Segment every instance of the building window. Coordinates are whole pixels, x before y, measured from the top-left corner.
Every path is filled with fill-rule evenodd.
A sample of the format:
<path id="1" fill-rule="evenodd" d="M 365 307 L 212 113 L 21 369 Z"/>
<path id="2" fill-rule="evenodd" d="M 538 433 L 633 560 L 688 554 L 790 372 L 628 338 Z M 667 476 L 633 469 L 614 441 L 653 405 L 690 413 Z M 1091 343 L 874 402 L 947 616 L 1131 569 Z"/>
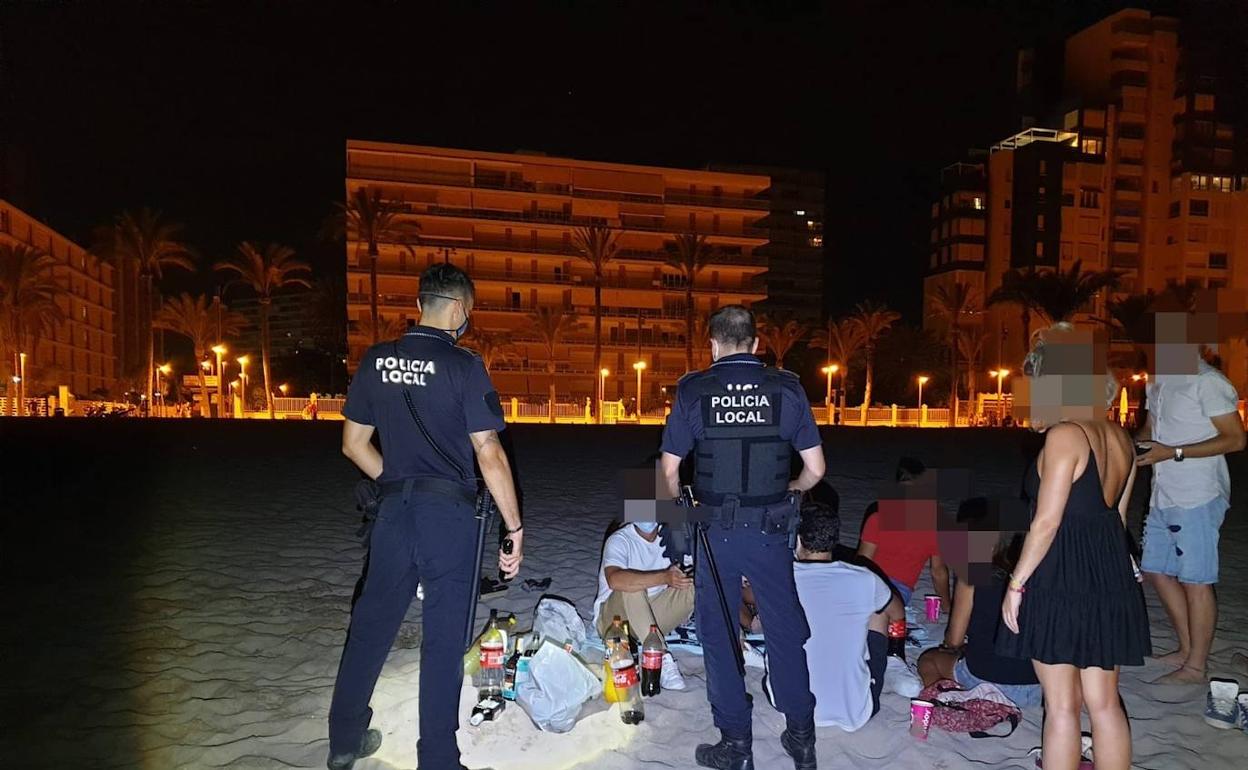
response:
<path id="1" fill-rule="evenodd" d="M 806 212 L 805 210 L 794 210 L 793 214 L 800 217 L 805 216 Z"/>
<path id="2" fill-rule="evenodd" d="M 1220 269 L 1224 270 L 1228 268 L 1228 254 L 1224 252 L 1210 252 L 1208 256 L 1208 267 L 1211 269 Z"/>
<path id="3" fill-rule="evenodd" d="M 1084 208 L 1099 208 L 1099 191 L 1090 189 L 1082 189 L 1080 192 L 1080 206 Z"/>
<path id="4" fill-rule="evenodd" d="M 1039 231 L 1043 231 L 1045 228 L 1045 217 L 1042 213 L 1036 216 L 1036 229 Z"/>
<path id="5" fill-rule="evenodd" d="M 1074 207 L 1074 192 L 1063 192 L 1061 198 L 1061 205 L 1064 207 Z"/>
<path id="6" fill-rule="evenodd" d="M 1093 155 L 1102 155 L 1104 147 L 1102 138 L 1086 137 L 1081 140 L 1081 149 L 1084 154 Z"/>
<path id="7" fill-rule="evenodd" d="M 811 247 L 822 247 L 823 243 L 823 239 L 821 235 L 817 235 L 809 238 L 808 242 Z"/>
<path id="8" fill-rule="evenodd" d="M 1037 259 L 1042 259 L 1044 256 L 1044 245 L 1043 241 L 1037 240 L 1035 246 L 1035 255 Z"/>
<path id="9" fill-rule="evenodd" d="M 1232 191 L 1232 176 L 1211 176 L 1209 180 L 1210 190 L 1218 192 L 1224 192 L 1228 193 Z"/>
<path id="10" fill-rule="evenodd" d="M 984 198 L 981 196 L 975 196 L 972 201 L 972 205 L 973 209 L 978 210 L 984 210 Z"/>
<path id="11" fill-rule="evenodd" d="M 1213 94 L 1206 94 L 1196 93 L 1195 98 L 1194 110 L 1198 111 L 1207 112 L 1214 111 L 1215 107 L 1215 98 Z"/>
<path id="12" fill-rule="evenodd" d="M 1179 201 L 1172 201 L 1169 206 L 1169 218 L 1176 218 L 1180 216 L 1181 210 L 1181 205 Z"/>
<path id="13" fill-rule="evenodd" d="M 1047 162 L 1044 160 L 1039 160 L 1038 173 L 1041 175 L 1045 175 L 1047 172 Z"/>
<path id="14" fill-rule="evenodd" d="M 1198 200 L 1194 199 L 1189 201 L 1189 215 L 1194 216 L 1208 216 L 1209 210 L 1209 202 L 1206 200 Z"/>
<path id="15" fill-rule="evenodd" d="M 1194 191 L 1206 191 L 1209 187 L 1209 176 L 1193 174 L 1191 177 L 1191 189 Z"/>

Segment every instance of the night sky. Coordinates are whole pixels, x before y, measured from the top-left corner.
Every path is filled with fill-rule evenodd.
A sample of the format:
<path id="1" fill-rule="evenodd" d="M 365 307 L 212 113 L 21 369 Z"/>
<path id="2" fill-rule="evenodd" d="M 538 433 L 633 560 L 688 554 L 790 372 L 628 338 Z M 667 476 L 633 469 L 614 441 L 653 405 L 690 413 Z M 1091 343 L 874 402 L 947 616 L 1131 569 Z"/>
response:
<path id="1" fill-rule="evenodd" d="M 316 230 L 343 192 L 344 144 L 347 137 L 501 151 L 521 148 L 587 159 L 696 167 L 712 162 L 795 166 L 829 171 L 828 255 L 834 266 L 828 301 L 838 313 L 865 297 L 887 301 L 917 321 L 930 206 L 939 170 L 972 146 L 983 146 L 1014 131 L 1014 54 L 1021 45 L 1049 45 L 1125 3 L 1034 0 L 1028 2 L 664 3 L 445 3 L 457 9 L 432 11 L 427 3 L 138 3 L 0 2 L 0 136 L 27 164 L 31 183 L 22 205 L 78 240 L 123 209 L 149 205 L 186 224 L 186 237 L 212 261 L 243 239 L 292 244 L 323 273 L 342 269 L 342 255 L 316 242 Z"/>

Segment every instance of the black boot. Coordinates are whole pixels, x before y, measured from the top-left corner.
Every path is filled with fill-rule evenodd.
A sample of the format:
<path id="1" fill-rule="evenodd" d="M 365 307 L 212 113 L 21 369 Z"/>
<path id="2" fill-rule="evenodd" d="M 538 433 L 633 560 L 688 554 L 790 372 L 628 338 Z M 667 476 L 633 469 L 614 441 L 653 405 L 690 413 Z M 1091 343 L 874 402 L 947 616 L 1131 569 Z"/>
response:
<path id="1" fill-rule="evenodd" d="M 796 770 L 816 770 L 816 739 L 813 719 L 801 724 L 790 721 L 787 728 L 781 735 L 781 743 L 786 752 L 793 758 Z"/>
<path id="2" fill-rule="evenodd" d="M 695 758 L 698 765 L 716 770 L 754 770 L 752 751 L 752 737 L 748 734 L 741 736 L 730 736 L 721 732 L 722 738 L 716 745 L 701 744 L 695 748 Z"/>
<path id="3" fill-rule="evenodd" d="M 329 756 L 327 763 L 328 770 L 351 770 L 356 760 L 370 756 L 378 750 L 382 742 L 382 735 L 378 729 L 368 729 L 361 740 L 360 746 L 354 753 L 335 754 Z"/>

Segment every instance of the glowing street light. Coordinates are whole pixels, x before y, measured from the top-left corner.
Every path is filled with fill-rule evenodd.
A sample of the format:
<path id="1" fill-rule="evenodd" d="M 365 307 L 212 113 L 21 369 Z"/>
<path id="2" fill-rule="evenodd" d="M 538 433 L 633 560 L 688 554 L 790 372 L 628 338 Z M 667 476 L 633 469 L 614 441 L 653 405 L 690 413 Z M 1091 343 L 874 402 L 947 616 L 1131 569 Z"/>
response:
<path id="1" fill-rule="evenodd" d="M 240 366 L 240 396 L 242 400 L 242 407 L 244 414 L 246 410 L 246 394 L 247 374 L 246 369 L 250 359 L 248 355 L 243 355 L 236 359 Z"/>
<path id="2" fill-rule="evenodd" d="M 989 375 L 997 378 L 997 398 L 998 420 L 1002 422 L 1004 417 L 1003 410 L 1003 379 L 1011 373 L 1008 369 L 1003 368 L 995 370 L 990 370 Z"/>
<path id="3" fill-rule="evenodd" d="M 218 382 L 218 416 L 223 418 L 225 415 L 225 401 L 224 366 L 223 357 L 228 351 L 227 347 L 222 344 L 218 344 L 211 349 L 216 356 L 216 374 Z M 205 394 L 205 398 L 208 398 L 208 394 Z"/>
<path id="4" fill-rule="evenodd" d="M 172 367 L 170 363 L 166 363 L 157 368 L 157 388 L 160 399 L 161 413 L 161 417 L 166 417 L 166 406 L 165 393 L 164 389 L 161 385 L 161 380 L 162 374 L 167 385 L 168 377 L 172 371 Z"/>
<path id="5" fill-rule="evenodd" d="M 19 416 L 26 416 L 26 407 L 25 403 L 26 389 L 26 376 L 25 367 L 27 354 L 24 352 L 19 353 L 19 390 Z"/>
<path id="6" fill-rule="evenodd" d="M 826 375 L 827 385 L 825 403 L 826 424 L 830 425 L 833 424 L 832 397 L 832 378 L 839 370 L 839 364 L 832 363 L 827 366 L 822 367 L 821 371 Z"/>
<path id="7" fill-rule="evenodd" d="M 917 377 L 918 387 L 918 404 L 921 409 L 923 402 L 922 393 L 923 387 L 930 379 L 930 377 L 926 375 L 920 375 Z"/>
<path id="8" fill-rule="evenodd" d="M 597 400 L 597 420 L 598 424 L 602 424 L 603 420 L 603 404 L 605 400 L 605 380 L 609 373 L 608 368 L 602 368 L 599 372 Z"/>
<path id="9" fill-rule="evenodd" d="M 283 383 L 278 386 L 278 389 L 282 394 L 284 398 L 287 394 L 289 389 L 287 384 Z"/>
<path id="10" fill-rule="evenodd" d="M 632 364 L 637 373 L 637 419 L 640 424 L 642 412 L 642 374 L 646 367 L 646 363 L 643 359 Z"/>

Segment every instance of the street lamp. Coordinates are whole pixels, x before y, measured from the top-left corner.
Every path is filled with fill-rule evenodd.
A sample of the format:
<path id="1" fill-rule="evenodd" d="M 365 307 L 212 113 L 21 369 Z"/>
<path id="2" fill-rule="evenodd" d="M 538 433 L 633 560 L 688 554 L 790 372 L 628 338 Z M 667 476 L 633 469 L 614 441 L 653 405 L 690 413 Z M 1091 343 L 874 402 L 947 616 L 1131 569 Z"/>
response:
<path id="1" fill-rule="evenodd" d="M 222 344 L 218 344 L 211 349 L 216 356 L 216 374 L 218 382 L 218 416 L 223 418 L 225 415 L 225 393 L 223 361 L 223 357 L 228 351 L 227 347 Z M 206 399 L 209 398 L 208 394 L 204 394 Z"/>
<path id="2" fill-rule="evenodd" d="M 26 379 L 25 366 L 27 354 L 22 351 L 19 355 L 20 364 L 19 365 L 20 378 L 19 387 L 19 416 L 26 416 L 26 407 L 25 403 L 26 389 Z"/>
<path id="3" fill-rule="evenodd" d="M 925 375 L 920 375 L 917 377 L 918 387 L 918 406 L 921 408 L 923 404 L 922 392 L 924 384 L 930 380 L 930 377 Z"/>
<path id="4" fill-rule="evenodd" d="M 609 373 L 608 368 L 602 368 L 599 372 L 598 387 L 597 420 L 598 424 L 602 424 L 603 420 L 603 404 L 605 400 L 605 380 Z"/>
<path id="5" fill-rule="evenodd" d="M 246 409 L 246 392 L 247 376 L 246 369 L 249 362 L 249 356 L 243 355 L 236 359 L 240 366 L 240 395 L 242 403 L 242 410 L 245 415 Z"/>
<path id="6" fill-rule="evenodd" d="M 827 385 L 825 401 L 826 417 L 826 424 L 830 425 L 833 424 L 832 395 L 832 378 L 839 370 L 839 365 L 834 363 L 820 369 L 826 376 Z"/>
<path id="7" fill-rule="evenodd" d="M 284 398 L 288 394 L 288 385 L 283 383 L 278 386 L 278 389 L 281 393 Z"/>
<path id="8" fill-rule="evenodd" d="M 642 408 L 642 374 L 646 367 L 646 361 L 640 360 L 632 364 L 637 373 L 637 419 L 639 423 L 641 422 Z"/>
<path id="9" fill-rule="evenodd" d="M 1003 368 L 995 370 L 991 370 L 989 374 L 997 379 L 997 399 L 998 423 L 1003 422 L 1004 415 L 1003 412 L 1003 379 L 1011 373 L 1008 369 Z"/>
<path id="10" fill-rule="evenodd" d="M 161 387 L 161 376 L 164 375 L 166 386 L 168 382 L 168 375 L 172 372 L 172 368 L 170 364 L 166 363 L 157 368 L 157 389 L 160 397 L 161 413 L 161 417 L 167 417 L 167 407 L 164 388 Z"/>

